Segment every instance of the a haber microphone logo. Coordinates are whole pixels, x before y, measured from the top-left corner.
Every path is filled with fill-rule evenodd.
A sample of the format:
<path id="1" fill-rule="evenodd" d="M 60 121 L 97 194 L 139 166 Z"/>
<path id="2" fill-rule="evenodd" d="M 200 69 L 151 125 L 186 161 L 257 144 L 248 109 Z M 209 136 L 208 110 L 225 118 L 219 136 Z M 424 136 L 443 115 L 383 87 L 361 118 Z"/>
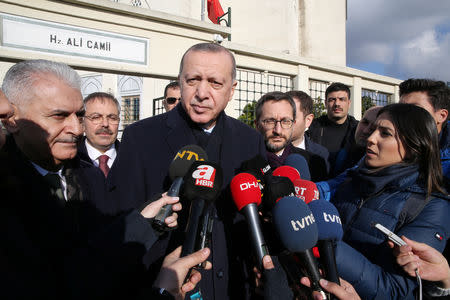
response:
<path id="1" fill-rule="evenodd" d="M 200 186 L 206 187 L 213 188 L 214 181 L 216 172 L 216 170 L 214 167 L 207 165 L 199 165 L 196 170 L 192 173 L 192 176 L 195 180 L 195 185 Z"/>

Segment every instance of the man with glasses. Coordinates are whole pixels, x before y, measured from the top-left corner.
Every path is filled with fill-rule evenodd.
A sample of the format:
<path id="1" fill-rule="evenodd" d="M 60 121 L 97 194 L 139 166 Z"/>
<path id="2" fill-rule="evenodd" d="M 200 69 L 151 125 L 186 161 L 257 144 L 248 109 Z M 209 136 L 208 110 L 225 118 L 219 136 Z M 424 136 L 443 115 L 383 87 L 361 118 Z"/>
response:
<path id="1" fill-rule="evenodd" d="M 166 111 L 167 112 L 168 112 L 174 108 L 178 103 L 181 97 L 181 95 L 180 86 L 178 81 L 173 81 L 168 84 L 165 88 L 164 93 L 164 97 L 163 104 Z"/>
<path id="2" fill-rule="evenodd" d="M 120 116 L 120 106 L 118 100 L 110 94 L 102 92 L 97 92 L 89 95 L 84 99 L 85 115 L 83 124 L 84 126 L 85 136 L 78 149 L 80 157 L 85 160 L 100 168 L 106 178 L 117 155 L 118 148 L 120 143 L 117 139 Z"/>
<path id="3" fill-rule="evenodd" d="M 267 154 L 270 166 L 274 169 L 284 164 L 285 160 L 289 155 L 294 153 L 302 155 L 308 163 L 311 175 L 313 181 L 322 180 L 327 177 L 327 172 L 326 165 L 320 157 L 303 149 L 295 147 L 291 144 L 293 132 L 293 127 L 296 117 L 296 105 L 292 97 L 285 93 L 279 92 L 271 92 L 262 96 L 258 101 L 255 108 L 255 112 L 256 118 L 255 123 L 257 130 L 264 136 Z M 319 160 L 323 163 L 318 164 Z"/>

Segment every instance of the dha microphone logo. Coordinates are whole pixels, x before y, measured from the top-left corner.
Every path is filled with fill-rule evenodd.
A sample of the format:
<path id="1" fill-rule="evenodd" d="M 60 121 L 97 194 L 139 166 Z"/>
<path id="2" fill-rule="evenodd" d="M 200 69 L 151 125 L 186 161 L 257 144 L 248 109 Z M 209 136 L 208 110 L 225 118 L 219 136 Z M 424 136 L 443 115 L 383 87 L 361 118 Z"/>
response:
<path id="1" fill-rule="evenodd" d="M 199 157 L 197 153 L 189 150 L 183 150 L 182 152 L 178 152 L 175 157 L 174 160 L 178 158 L 183 159 L 189 160 L 193 160 L 198 161 L 196 160 L 204 161 L 204 159 Z M 186 155 L 186 159 L 185 157 Z"/>
<path id="2" fill-rule="evenodd" d="M 257 183 L 259 182 L 246 182 L 239 185 L 241 191 L 243 191 L 249 189 L 253 187 L 254 188 L 260 188 L 259 184 Z"/>
<path id="3" fill-rule="evenodd" d="M 214 181 L 216 172 L 215 168 L 209 165 L 199 165 L 196 170 L 192 173 L 192 176 L 195 180 L 195 185 L 199 186 L 210 187 L 208 188 L 213 188 Z"/>
<path id="4" fill-rule="evenodd" d="M 315 220 L 313 215 L 311 212 L 311 214 L 305 217 L 304 217 L 300 220 L 291 220 L 291 224 L 294 231 L 300 231 L 298 230 L 303 229 L 307 226 L 309 226 L 314 223 L 315 223 Z"/>

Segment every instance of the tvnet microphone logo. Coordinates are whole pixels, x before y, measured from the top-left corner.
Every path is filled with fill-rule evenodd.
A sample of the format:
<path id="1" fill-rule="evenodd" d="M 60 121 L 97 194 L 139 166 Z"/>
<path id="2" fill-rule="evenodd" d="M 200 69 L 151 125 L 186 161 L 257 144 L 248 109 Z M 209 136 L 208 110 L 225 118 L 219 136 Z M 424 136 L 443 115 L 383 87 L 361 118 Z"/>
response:
<path id="1" fill-rule="evenodd" d="M 176 156 L 175 156 L 174 160 L 178 158 L 182 159 L 191 160 L 198 161 L 196 160 L 203 161 L 204 161 L 204 159 L 199 157 L 198 153 L 188 150 L 184 150 L 181 152 L 177 152 Z"/>
<path id="2" fill-rule="evenodd" d="M 260 187 L 258 183 L 259 182 L 244 182 L 246 183 L 241 183 L 239 186 L 241 191 L 242 191 L 252 188 L 257 188 L 259 189 Z"/>
<path id="3" fill-rule="evenodd" d="M 200 186 L 206 187 L 213 188 L 214 181 L 216 172 L 215 168 L 209 165 L 199 165 L 196 170 L 192 173 L 192 176 L 195 180 L 195 185 Z"/>
<path id="4" fill-rule="evenodd" d="M 315 223 L 315 219 L 312 213 L 311 214 L 305 217 L 304 217 L 300 220 L 291 220 L 291 225 L 295 232 L 296 231 L 300 231 L 298 230 L 303 229 L 307 226 L 310 226 L 311 224 Z"/>

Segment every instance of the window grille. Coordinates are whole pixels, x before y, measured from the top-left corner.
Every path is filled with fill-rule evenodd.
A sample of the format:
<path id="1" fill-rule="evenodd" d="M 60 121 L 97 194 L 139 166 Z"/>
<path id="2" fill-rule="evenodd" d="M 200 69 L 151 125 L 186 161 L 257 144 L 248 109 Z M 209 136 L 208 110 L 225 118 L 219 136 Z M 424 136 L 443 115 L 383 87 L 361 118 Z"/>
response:
<path id="1" fill-rule="evenodd" d="M 142 2 L 139 0 L 131 0 L 130 2 L 132 6 L 141 7 L 142 7 Z"/>
<path id="2" fill-rule="evenodd" d="M 140 104 L 140 97 L 138 96 L 126 96 L 122 98 L 121 112 L 122 116 L 122 124 L 123 128 L 139 120 Z"/>
<path id="3" fill-rule="evenodd" d="M 330 84 L 329 82 L 314 80 L 310 80 L 309 83 L 309 91 L 310 95 L 313 100 L 314 104 L 314 107 L 313 112 L 316 118 L 317 118 L 326 113 L 325 96 L 325 94 L 326 90 Z"/>
<path id="4" fill-rule="evenodd" d="M 363 103 L 364 105 L 364 100 L 370 98 L 370 99 L 374 105 L 380 106 L 384 106 L 390 103 L 391 103 L 391 95 L 386 93 L 379 92 L 365 89 L 362 89 L 361 94 Z"/>
<path id="5" fill-rule="evenodd" d="M 314 80 L 310 80 L 309 83 L 310 95 L 313 100 L 318 101 L 323 101 L 324 104 L 325 96 L 325 92 L 327 88 L 330 84 L 329 82 L 320 81 Z"/>
<path id="6" fill-rule="evenodd" d="M 163 103 L 164 97 L 162 96 L 163 97 L 154 98 L 153 101 L 153 116 L 155 116 L 164 113 L 165 111 Z"/>
<path id="7" fill-rule="evenodd" d="M 276 91 L 286 92 L 292 90 L 292 86 L 293 86 L 291 77 L 283 75 L 276 74 L 243 69 L 237 69 L 236 79 L 238 83 L 235 92 L 234 97 L 238 102 L 238 106 L 237 110 L 239 115 L 239 119 L 252 127 L 255 118 L 254 113 L 254 106 L 261 96 L 269 92 Z"/>

